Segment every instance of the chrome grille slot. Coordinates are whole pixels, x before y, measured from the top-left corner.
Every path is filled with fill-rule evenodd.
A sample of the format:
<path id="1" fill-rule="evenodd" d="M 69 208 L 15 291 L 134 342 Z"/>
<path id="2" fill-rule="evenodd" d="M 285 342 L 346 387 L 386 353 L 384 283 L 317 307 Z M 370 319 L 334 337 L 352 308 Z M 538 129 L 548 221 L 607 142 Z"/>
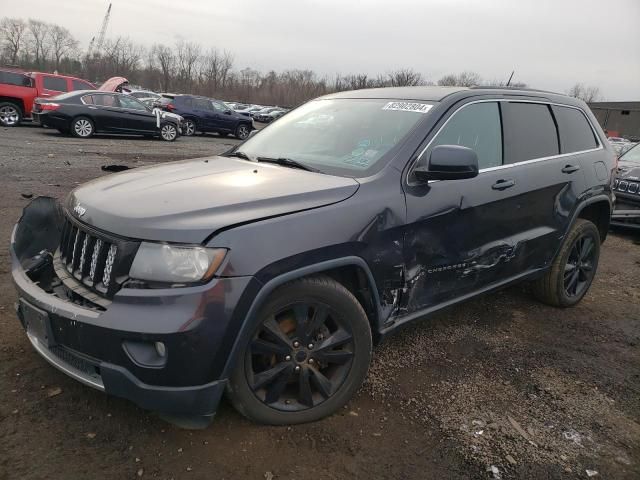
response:
<path id="1" fill-rule="evenodd" d="M 78 222 L 74 219 L 66 218 L 63 228 L 59 250 L 60 265 L 72 277 L 87 287 L 90 291 L 110 299 L 126 280 L 130 266 L 139 244 L 133 241 L 110 236 Z"/>
<path id="2" fill-rule="evenodd" d="M 638 191 L 638 184 L 636 183 L 630 183 L 627 190 L 630 193 L 637 193 Z"/>

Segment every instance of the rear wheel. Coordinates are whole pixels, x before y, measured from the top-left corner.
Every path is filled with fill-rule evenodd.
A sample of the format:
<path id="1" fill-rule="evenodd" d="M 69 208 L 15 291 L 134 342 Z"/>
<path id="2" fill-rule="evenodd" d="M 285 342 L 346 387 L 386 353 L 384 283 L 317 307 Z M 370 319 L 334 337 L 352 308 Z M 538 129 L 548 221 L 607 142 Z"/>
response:
<path id="1" fill-rule="evenodd" d="M 250 131 L 250 127 L 246 124 L 240 124 L 237 128 L 235 134 L 236 138 L 242 140 L 246 139 L 249 135 L 251 130 Z"/>
<path id="2" fill-rule="evenodd" d="M 236 409 L 252 420 L 273 425 L 303 423 L 317 420 L 335 412 L 349 400 L 364 381 L 371 357 L 372 341 L 368 319 L 358 300 L 341 284 L 328 277 L 318 276 L 293 281 L 277 289 L 261 309 L 258 316 L 259 322 L 249 339 L 230 379 L 228 394 Z"/>
<path id="3" fill-rule="evenodd" d="M 195 134 L 196 132 L 196 124 L 193 120 L 189 119 L 188 119 L 183 122 L 182 131 L 183 129 L 183 135 L 187 136 L 191 136 Z"/>
<path id="4" fill-rule="evenodd" d="M 72 121 L 71 126 L 71 132 L 74 136 L 82 138 L 88 138 L 93 135 L 95 130 L 93 122 L 89 118 L 85 117 L 77 117 Z"/>
<path id="5" fill-rule="evenodd" d="M 600 236 L 597 227 L 590 221 L 583 219 L 578 219 L 569 231 L 557 256 L 548 272 L 541 278 L 534 283 L 534 294 L 541 301 L 547 304 L 558 307 L 568 307 L 577 304 L 584 296 L 592 283 L 598 264 L 600 248 Z"/>
<path id="6" fill-rule="evenodd" d="M 22 120 L 22 111 L 20 107 L 16 104 L 11 102 L 0 102 L 0 125 L 7 127 L 13 127 L 19 125 Z"/>
<path id="7" fill-rule="evenodd" d="M 171 123 L 166 123 L 161 125 L 160 134 L 161 138 L 165 141 L 169 141 L 170 142 L 175 141 L 178 135 L 178 131 L 175 125 Z"/>

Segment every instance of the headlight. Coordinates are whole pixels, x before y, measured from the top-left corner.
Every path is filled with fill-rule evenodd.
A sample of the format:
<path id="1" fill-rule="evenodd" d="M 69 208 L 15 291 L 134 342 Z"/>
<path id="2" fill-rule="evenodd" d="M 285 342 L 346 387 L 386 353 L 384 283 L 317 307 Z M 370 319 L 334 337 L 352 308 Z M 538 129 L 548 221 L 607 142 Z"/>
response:
<path id="1" fill-rule="evenodd" d="M 136 279 L 172 283 L 190 283 L 209 280 L 219 268 L 226 254 L 227 249 L 216 249 L 197 246 L 178 246 L 163 244 L 142 242 L 137 252 L 129 273 L 130 277 Z"/>

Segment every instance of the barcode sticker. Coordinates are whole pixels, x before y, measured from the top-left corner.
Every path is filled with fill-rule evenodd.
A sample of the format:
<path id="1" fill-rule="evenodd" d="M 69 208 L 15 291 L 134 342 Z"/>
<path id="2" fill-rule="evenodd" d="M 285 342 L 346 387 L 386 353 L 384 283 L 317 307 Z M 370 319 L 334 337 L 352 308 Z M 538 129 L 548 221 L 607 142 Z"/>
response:
<path id="1" fill-rule="evenodd" d="M 429 104 L 408 102 L 388 102 L 383 108 L 383 110 L 408 111 L 420 113 L 426 113 L 434 106 Z"/>

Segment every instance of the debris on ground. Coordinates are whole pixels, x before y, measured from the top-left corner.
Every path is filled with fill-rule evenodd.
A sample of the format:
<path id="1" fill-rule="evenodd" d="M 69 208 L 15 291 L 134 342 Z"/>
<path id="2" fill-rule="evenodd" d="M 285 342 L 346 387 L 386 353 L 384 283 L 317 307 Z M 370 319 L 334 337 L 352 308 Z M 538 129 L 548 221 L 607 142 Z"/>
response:
<path id="1" fill-rule="evenodd" d="M 500 471 L 498 467 L 494 465 L 492 465 L 486 469 L 490 473 L 491 473 L 493 479 L 497 480 L 501 480 L 502 477 Z"/>
<path id="2" fill-rule="evenodd" d="M 586 468 L 586 473 L 588 477 L 593 477 L 598 475 L 598 471 L 587 469 Z"/>
<path id="3" fill-rule="evenodd" d="M 103 171 L 116 173 L 117 172 L 125 171 L 126 170 L 130 169 L 132 168 L 125 165 L 118 165 L 112 164 L 114 165 L 105 165 L 101 166 L 101 170 Z"/>
<path id="4" fill-rule="evenodd" d="M 54 388 L 50 388 L 47 392 L 47 397 L 53 397 L 58 395 L 62 393 L 62 389 L 59 387 L 52 387 Z"/>

